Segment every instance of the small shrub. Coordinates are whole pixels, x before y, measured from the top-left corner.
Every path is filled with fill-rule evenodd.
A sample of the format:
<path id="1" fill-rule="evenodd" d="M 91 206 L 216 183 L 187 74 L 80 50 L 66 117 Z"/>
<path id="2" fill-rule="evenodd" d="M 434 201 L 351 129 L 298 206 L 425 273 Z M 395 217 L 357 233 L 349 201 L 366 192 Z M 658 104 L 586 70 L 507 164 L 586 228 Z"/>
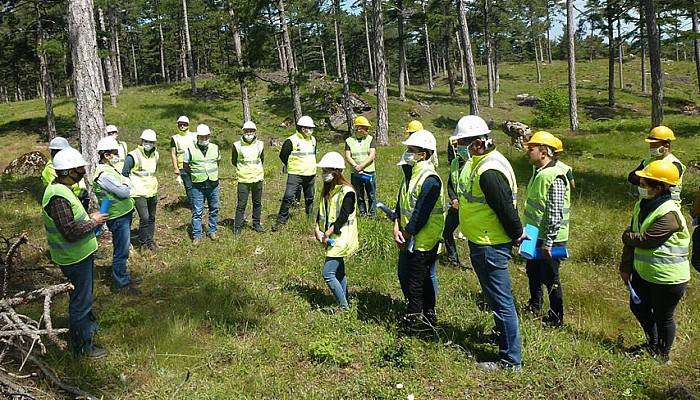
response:
<path id="1" fill-rule="evenodd" d="M 546 128 L 559 125 L 564 121 L 568 114 L 568 100 L 567 93 L 553 87 L 547 87 L 543 92 L 536 106 L 535 115 L 533 125 Z"/>
<path id="2" fill-rule="evenodd" d="M 350 364 L 352 360 L 350 353 L 342 348 L 338 343 L 330 339 L 320 339 L 309 344 L 309 356 L 313 361 L 321 363 L 328 362 L 341 366 L 346 366 Z"/>

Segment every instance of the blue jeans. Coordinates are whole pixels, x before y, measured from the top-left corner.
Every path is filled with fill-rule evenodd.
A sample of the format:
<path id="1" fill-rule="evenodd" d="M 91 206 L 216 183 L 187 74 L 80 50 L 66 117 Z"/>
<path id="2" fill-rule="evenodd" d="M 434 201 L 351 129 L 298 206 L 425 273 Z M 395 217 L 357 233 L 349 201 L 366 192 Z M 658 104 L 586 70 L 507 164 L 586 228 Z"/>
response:
<path id="1" fill-rule="evenodd" d="M 130 228 L 133 214 L 133 210 L 128 213 L 120 217 L 109 220 L 107 222 L 108 229 L 112 233 L 113 247 L 112 275 L 116 288 L 124 287 L 130 284 L 131 280 L 127 267 L 127 261 L 129 256 L 130 242 Z"/>
<path id="2" fill-rule="evenodd" d="M 192 205 L 191 192 L 193 184 L 192 183 L 190 174 L 185 170 L 184 169 L 180 169 L 180 176 L 182 180 L 185 190 L 188 203 L 189 207 L 190 206 Z"/>
<path id="3" fill-rule="evenodd" d="M 92 339 L 97 330 L 97 325 L 96 320 L 92 312 L 93 298 L 93 276 L 94 256 L 90 255 L 85 259 L 78 263 L 61 267 L 62 272 L 69 282 L 74 286 L 74 290 L 70 292 L 70 298 L 68 311 L 69 317 L 69 328 L 71 341 L 74 351 L 79 352 L 89 349 L 92 344 Z"/>
<path id="4" fill-rule="evenodd" d="M 343 257 L 326 257 L 323 272 L 323 277 L 329 287 L 333 293 L 340 306 L 344 308 L 348 308 L 347 293 L 347 279 L 345 274 L 344 261 Z"/>
<path id="5" fill-rule="evenodd" d="M 220 206 L 220 189 L 218 181 L 207 181 L 193 184 L 191 193 L 192 197 L 192 233 L 193 239 L 200 239 L 203 235 L 202 224 L 204 204 L 206 199 L 209 208 L 208 223 L 208 230 L 207 234 L 213 234 L 217 232 L 218 215 Z"/>
<path id="6" fill-rule="evenodd" d="M 375 172 L 365 172 L 363 173 L 371 176 L 371 180 L 368 181 L 360 177 L 360 174 L 353 172 L 351 175 L 351 183 L 356 192 L 358 208 L 360 215 L 364 215 L 368 214 L 372 216 L 376 215 L 376 176 Z M 367 195 L 367 202 L 365 202 L 365 192 Z"/>
<path id="7" fill-rule="evenodd" d="M 510 277 L 508 269 L 508 262 L 511 257 L 511 244 L 493 245 L 479 245 L 469 242 L 471 263 L 478 278 L 486 300 L 493 313 L 495 325 L 495 330 L 498 335 L 499 356 L 502 363 L 515 367 L 521 366 L 522 359 L 518 317 L 515 307 L 510 281 Z"/>

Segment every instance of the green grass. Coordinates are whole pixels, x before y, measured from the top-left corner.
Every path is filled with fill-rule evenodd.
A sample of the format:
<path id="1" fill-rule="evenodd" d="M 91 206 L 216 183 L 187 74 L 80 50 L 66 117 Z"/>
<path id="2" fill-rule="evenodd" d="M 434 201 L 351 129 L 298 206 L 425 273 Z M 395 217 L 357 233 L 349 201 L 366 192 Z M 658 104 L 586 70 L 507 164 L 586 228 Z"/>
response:
<path id="1" fill-rule="evenodd" d="M 632 204 L 625 178 L 647 151 L 642 139 L 649 126 L 649 99 L 638 92 L 637 64 L 625 64 L 626 81 L 636 86 L 617 92 L 621 106 L 614 110 L 598 107 L 594 116 L 583 105 L 605 104 L 606 61 L 579 64 L 581 132 L 573 135 L 563 126 L 550 130 L 562 136 L 567 150 L 562 158 L 575 169 L 577 188 L 572 197 L 572 257 L 562 268 L 567 326 L 560 330 L 547 330 L 531 317 L 521 316 L 525 368 L 522 374 L 478 372 L 475 362 L 494 356 L 496 348 L 477 342 L 477 336 L 492 329 L 491 313 L 479 308 L 479 286 L 474 274 L 440 266 L 438 305 L 440 336 L 425 340 L 397 336 L 396 322 L 404 307 L 396 275 L 396 251 L 390 236 L 390 224 L 382 219 L 360 221 L 361 249 L 347 264 L 350 291 L 354 304 L 349 313 L 334 313 L 332 296 L 321 277 L 323 251 L 313 241 L 310 224 L 298 210 L 282 232 L 258 234 L 249 230 L 235 239 L 226 225 L 220 242 L 205 241 L 196 249 L 187 240 L 188 211 L 178 205 L 180 191 L 170 171 L 167 147 L 178 116 L 186 113 L 194 123 L 209 123 L 215 132 L 212 139 L 228 151 L 239 133 L 241 111 L 235 85 L 210 80 L 199 84 L 225 92 L 226 98 L 213 101 L 190 98 L 186 84 L 125 89 L 116 108 L 106 105 L 107 122 L 120 126 L 122 138 L 133 147 L 142 129 L 153 127 L 159 134 L 161 188 L 156 235 L 161 248 L 157 255 L 132 253 L 129 268 L 145 277 L 143 298 L 127 298 L 109 293 L 109 259 L 97 261 L 95 307 L 101 326 L 97 339 L 111 351 L 109 357 L 92 363 L 52 349 L 46 359 L 60 376 L 106 398 L 171 398 L 196 399 L 265 398 L 405 398 L 411 392 L 418 398 L 666 398 L 676 385 L 700 393 L 700 334 L 698 330 L 700 295 L 693 280 L 677 311 L 678 332 L 671 366 L 661 366 L 649 358 L 632 358 L 623 348 L 641 342 L 644 336 L 627 306 L 627 293 L 617 277 L 621 233 L 629 220 Z M 407 103 L 390 97 L 390 137 L 393 145 L 378 149 L 378 198 L 393 205 L 398 182 L 401 130 L 418 98 L 432 108 L 420 118 L 438 137 L 442 175 L 446 176 L 444 147 L 457 119 L 469 111 L 464 88 L 455 99 L 449 97 L 443 81 L 432 94 L 424 87 L 409 87 Z M 23 251 L 25 263 L 48 264 L 37 201 L 42 189 L 37 177 L 21 178 L 3 177 L 0 207 L 0 235 L 29 231 L 31 246 Z M 565 89 L 566 65 L 559 62 L 543 66 L 544 84 L 534 84 L 534 65 L 506 64 L 501 67 L 501 91 L 492 110 L 482 106 L 484 118 L 500 123 L 505 118 L 532 122 L 532 109 L 515 105 L 516 93 L 539 94 L 547 85 Z M 666 65 L 667 122 L 680 136 L 674 151 L 683 161 L 695 160 L 700 149 L 698 118 L 680 115 L 681 105 L 699 101 L 690 62 Z M 33 101 L 0 105 L 0 167 L 27 150 L 46 150 L 41 134 L 43 102 Z M 292 131 L 278 126 L 290 113 L 288 97 L 258 83 L 253 90 L 252 107 L 261 138 L 284 138 Z M 267 149 L 264 221 L 268 226 L 278 209 L 284 183 L 275 149 Z M 222 220 L 231 219 L 236 205 L 232 168 L 226 159 L 222 164 Z M 496 132 L 496 140 L 516 170 L 521 192 L 530 176 L 524 155 L 508 147 L 505 135 Z M 527 281 L 522 260 L 510 263 L 515 296 L 520 305 L 528 300 Z M 60 98 L 56 108 L 61 134 L 74 129 L 72 100 Z M 342 149 L 342 136 L 319 128 L 320 153 Z M 696 171 L 689 172 L 685 182 L 686 210 L 700 181 Z M 66 299 L 58 299 L 54 308 L 55 326 L 66 326 Z M 305 109 L 313 113 L 311 102 L 323 92 L 305 97 Z M 466 245 L 459 242 L 461 259 L 468 261 Z M 61 278 L 55 269 L 55 277 L 35 276 L 37 282 Z M 614 116 L 611 120 L 595 121 L 602 113 Z"/>

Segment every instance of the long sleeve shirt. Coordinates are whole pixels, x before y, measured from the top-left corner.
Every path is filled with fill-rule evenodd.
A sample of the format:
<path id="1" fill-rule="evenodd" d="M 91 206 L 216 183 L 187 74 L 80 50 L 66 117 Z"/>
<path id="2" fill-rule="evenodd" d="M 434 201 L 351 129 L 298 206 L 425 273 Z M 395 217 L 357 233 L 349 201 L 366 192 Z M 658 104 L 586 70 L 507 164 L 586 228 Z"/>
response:
<path id="1" fill-rule="evenodd" d="M 513 195 L 506 177 L 500 172 L 491 168 L 481 174 L 479 182 L 481 189 L 484 194 L 486 203 L 494 212 L 509 237 L 513 240 L 515 240 L 522 236 L 523 231 L 522 224 L 518 216 L 517 211 L 513 203 Z"/>
<path id="2" fill-rule="evenodd" d="M 332 225 L 333 227 L 333 233 L 340 234 L 342 226 L 346 223 L 348 219 L 350 214 L 355 210 L 356 196 L 354 192 L 348 192 L 345 196 L 341 205 L 341 208 L 337 217 Z M 317 214 L 316 222 L 320 224 L 320 210 Z M 323 230 L 327 230 L 329 228 L 319 225 Z"/>
<path id="3" fill-rule="evenodd" d="M 126 177 L 129 177 L 132 169 L 133 169 L 135 165 L 135 161 L 132 155 L 128 154 L 125 158 L 123 169 L 122 168 L 121 174 Z M 145 152 L 147 156 L 151 157 L 149 156 L 156 150 L 154 149 L 153 149 L 149 152 Z"/>
<path id="4" fill-rule="evenodd" d="M 49 202 L 45 208 L 46 212 L 53 220 L 58 230 L 68 242 L 74 242 L 80 239 L 90 232 L 94 231 L 98 224 L 93 219 L 83 222 L 75 221 L 70 202 L 62 197 L 54 196 Z"/>
<path id="5" fill-rule="evenodd" d="M 283 142 L 283 144 L 279 154 L 279 157 L 283 164 L 286 166 L 288 162 L 289 156 L 290 156 L 293 149 L 292 141 L 288 139 Z"/>
<path id="6" fill-rule="evenodd" d="M 563 218 L 564 201 L 567 187 L 565 178 L 561 176 L 556 178 L 550 187 L 547 194 L 547 201 L 545 207 L 544 223 L 545 229 L 545 238 L 542 243 L 543 247 L 551 247 L 559 232 Z M 542 167 L 537 169 L 535 173 L 540 173 L 543 169 L 552 167 L 556 164 L 555 160 Z"/>
<path id="7" fill-rule="evenodd" d="M 131 189 L 130 187 L 119 182 L 107 173 L 103 173 L 98 176 L 97 182 L 104 190 L 111 194 L 120 199 L 125 199 L 130 197 Z"/>

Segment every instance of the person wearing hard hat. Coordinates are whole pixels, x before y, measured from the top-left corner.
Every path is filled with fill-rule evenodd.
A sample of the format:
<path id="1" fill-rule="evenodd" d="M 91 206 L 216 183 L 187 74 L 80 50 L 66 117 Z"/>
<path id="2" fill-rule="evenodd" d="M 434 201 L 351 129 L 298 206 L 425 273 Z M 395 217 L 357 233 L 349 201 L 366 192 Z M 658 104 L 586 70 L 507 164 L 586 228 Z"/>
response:
<path id="1" fill-rule="evenodd" d="M 556 148 L 554 154 L 554 159 L 557 161 L 556 166 L 561 169 L 564 173 L 569 184 L 572 190 L 576 189 L 575 181 L 572 167 L 566 164 L 559 159 L 560 154 L 564 151 L 563 143 L 558 137 L 554 137 L 556 144 Z"/>
<path id="2" fill-rule="evenodd" d="M 188 149 L 195 145 L 196 139 L 196 135 L 189 131 L 189 118 L 183 115 L 178 118 L 177 123 L 178 133 L 171 137 L 170 146 L 170 152 L 173 169 L 177 182 L 184 187 L 188 204 L 191 208 L 191 194 L 192 184 L 189 173 L 184 169 L 183 163 L 184 161 L 184 156 Z"/>
<path id="3" fill-rule="evenodd" d="M 403 143 L 406 147 L 400 163 L 405 174 L 399 190 L 395 214 L 400 217 L 394 221 L 393 237 L 400 250 L 398 264 L 398 276 L 402 290 L 408 302 L 403 322 L 404 328 L 408 333 L 417 333 L 430 330 L 437 324 L 437 316 L 435 310 L 436 296 L 434 283 L 431 277 L 431 270 L 435 264 L 444 226 L 444 199 L 442 181 L 430 160 L 436 149 L 436 141 L 432 133 L 426 130 L 418 130 L 410 135 Z"/>
<path id="4" fill-rule="evenodd" d="M 45 187 L 51 184 L 57 176 L 52 160 L 59 151 L 71 147 L 68 141 L 62 137 L 56 137 L 49 142 L 50 159 L 46 164 L 41 175 L 42 181 Z M 71 189 L 80 200 L 86 210 L 89 205 L 89 198 L 84 179 L 71 187 Z"/>
<path id="5" fill-rule="evenodd" d="M 74 353 L 91 358 L 99 358 L 108 354 L 105 350 L 95 345 L 93 338 L 97 329 L 96 319 L 92 311 L 93 301 L 93 278 L 94 254 L 98 247 L 95 235 L 95 229 L 107 221 L 108 215 L 97 212 L 89 215 L 70 187 L 84 179 L 86 163 L 81 154 L 75 149 L 68 147 L 57 152 L 53 158 L 53 163 L 57 177 L 48 184 L 44 192 L 42 202 L 42 216 L 52 261 L 61 268 L 62 273 L 73 286 L 68 307 L 70 340 Z"/>
<path id="6" fill-rule="evenodd" d="M 118 153 L 116 157 L 111 161 L 113 166 L 116 170 L 121 172 L 123 168 L 125 159 L 128 152 L 127 144 L 123 141 L 119 141 L 119 135 L 118 128 L 114 125 L 109 124 L 105 128 L 107 135 L 113 137 L 117 142 L 119 146 Z"/>
<path id="7" fill-rule="evenodd" d="M 113 249 L 112 271 L 113 283 L 113 291 L 129 295 L 140 295 L 141 291 L 136 286 L 141 283 L 140 278 L 132 278 L 127 268 L 131 239 L 130 229 L 134 207 L 134 201 L 131 197 L 132 190 L 129 179 L 123 176 L 112 164 L 112 159 L 118 157 L 119 143 L 110 135 L 97 142 L 97 150 L 99 157 L 99 162 L 95 171 L 93 185 L 95 194 L 99 202 L 110 201 L 111 203 L 108 209 L 108 215 L 107 226 L 112 235 Z"/>
<path id="8" fill-rule="evenodd" d="M 640 187 L 640 179 L 636 172 L 643 170 L 649 163 L 655 160 L 666 160 L 671 162 L 678 168 L 680 177 L 678 183 L 671 187 L 671 194 L 674 200 L 680 205 L 681 201 L 682 180 L 686 167 L 671 151 L 671 142 L 676 140 L 674 132 L 669 128 L 665 126 L 658 126 L 652 129 L 645 140 L 649 145 L 649 154 L 645 159 L 641 161 L 637 168 L 628 174 L 628 181 L 636 187 Z"/>
<path id="9" fill-rule="evenodd" d="M 478 116 L 469 115 L 461 118 L 458 122 L 453 135 L 457 142 L 456 151 L 457 155 L 467 162 L 468 168 L 462 168 L 459 172 L 457 185 L 459 204 L 460 231 L 467 237 L 471 262 L 487 302 L 493 313 L 495 324 L 495 331 L 499 348 L 499 362 L 482 362 L 478 364 L 480 369 L 490 371 L 502 368 L 520 369 L 522 364 L 521 343 L 518 318 L 512 293 L 508 264 L 511 254 L 511 247 L 520 242 L 523 231 L 516 207 L 517 184 L 514 172 L 508 160 L 497 150 L 486 122 Z"/>
<path id="10" fill-rule="evenodd" d="M 411 120 L 407 125 L 404 132 L 406 139 L 413 133 L 424 129 L 423 125 L 420 121 L 416 120 Z M 438 168 L 439 161 L 438 159 L 437 152 L 434 152 L 430 159 L 436 169 Z"/>
<path id="11" fill-rule="evenodd" d="M 131 179 L 131 196 L 134 200 L 136 210 L 139 216 L 139 248 L 155 251 L 157 247 L 154 239 L 158 192 L 159 185 L 156 175 L 159 156 L 156 146 L 156 132 L 151 129 L 146 129 L 140 134 L 141 145 L 127 155 L 122 172 L 123 176 Z"/>
<path id="12" fill-rule="evenodd" d="M 555 136 L 545 131 L 538 131 L 526 142 L 528 161 L 533 167 L 533 174 L 527 186 L 527 198 L 525 202 L 523 222 L 538 228 L 539 232 L 536 244 L 544 258 L 528 260 L 526 264 L 526 271 L 529 283 L 530 299 L 528 303 L 529 310 L 536 314 L 540 314 L 543 303 L 543 284 L 547 289 L 549 300 L 549 310 L 543 321 L 546 325 L 557 327 L 562 326 L 564 321 L 563 292 L 560 280 L 560 260 L 552 257 L 552 247 L 565 247 L 568 240 L 570 215 L 570 185 L 566 175 L 566 169 L 562 168 L 554 157 L 558 143 Z"/>
<path id="13" fill-rule="evenodd" d="M 345 140 L 345 158 L 349 164 L 354 168 L 351 174 L 351 183 L 357 195 L 357 200 L 360 216 L 368 215 L 372 217 L 376 216 L 376 181 L 375 170 L 376 144 L 373 136 L 367 134 L 371 125 L 366 117 L 359 116 L 354 119 L 355 135 L 350 137 Z M 365 192 L 367 196 L 367 202 L 365 202 Z"/>
<path id="14" fill-rule="evenodd" d="M 261 222 L 264 173 L 264 143 L 256 137 L 257 126 L 253 121 L 246 121 L 243 125 L 241 139 L 233 144 L 231 162 L 236 168 L 238 185 L 237 190 L 237 204 L 235 217 L 234 234 L 241 234 L 244 228 L 245 214 L 249 193 L 252 199 L 252 229 L 258 232 L 266 231 Z"/>
<path id="15" fill-rule="evenodd" d="M 205 200 L 209 208 L 207 236 L 212 240 L 217 240 L 218 218 L 220 205 L 219 168 L 218 164 L 221 158 L 218 145 L 210 142 L 211 129 L 206 124 L 199 124 L 197 128 L 197 143 L 186 151 L 183 161 L 183 167 L 189 172 L 192 182 L 191 198 L 192 202 L 192 230 L 193 244 L 199 244 L 203 235 L 202 221 Z"/>
<path id="16" fill-rule="evenodd" d="M 355 253 L 359 247 L 356 211 L 356 193 L 352 186 L 342 174 L 345 167 L 345 163 L 342 154 L 335 152 L 329 152 L 323 156 L 317 166 L 322 172 L 323 187 L 316 221 L 314 228 L 315 238 L 325 246 L 326 256 L 323 271 L 323 277 L 329 288 L 333 293 L 341 308 L 348 309 L 348 301 L 347 280 L 345 270 L 345 259 Z"/>
<path id="17" fill-rule="evenodd" d="M 297 122 L 296 127 L 297 131 L 286 139 L 282 146 L 279 156 L 288 174 L 285 191 L 278 214 L 277 220 L 272 226 L 273 231 L 279 230 L 281 226 L 286 223 L 289 217 L 289 209 L 294 201 L 295 195 L 300 186 L 303 190 L 306 215 L 310 217 L 312 212 L 314 199 L 314 181 L 316 173 L 316 140 L 313 134 L 315 125 L 310 116 L 301 116 Z"/>
<path id="18" fill-rule="evenodd" d="M 700 191 L 698 191 L 695 198 L 691 212 L 691 216 L 693 217 L 693 225 L 694 227 L 692 239 L 692 253 L 691 264 L 696 270 L 696 271 L 700 272 L 700 204 Z"/>
<path id="19" fill-rule="evenodd" d="M 447 154 L 447 160 L 450 167 L 450 173 L 447 185 L 447 191 L 449 199 L 449 206 L 445 216 L 445 226 L 443 232 L 443 237 L 446 252 L 445 257 L 445 261 L 451 266 L 458 268 L 464 268 L 464 264 L 460 262 L 456 244 L 454 237 L 454 233 L 459 225 L 459 202 L 456 185 L 458 180 L 457 178 L 460 170 L 464 167 L 466 161 L 456 155 L 455 151 L 456 143 L 454 136 L 452 136 L 448 139 Z"/>
<path id="20" fill-rule="evenodd" d="M 686 290 L 690 279 L 689 251 L 690 235 L 684 216 L 670 189 L 680 182 L 680 174 L 675 162 L 666 159 L 652 161 L 642 170 L 634 173 L 640 178 L 640 198 L 635 204 L 630 226 L 622 234 L 623 249 L 620 267 L 620 276 L 625 284 L 630 285 L 640 299 L 630 300 L 630 309 L 639 322 L 645 334 L 647 342 L 643 346 L 663 363 L 668 363 L 676 328 L 674 313 L 676 307 Z"/>

